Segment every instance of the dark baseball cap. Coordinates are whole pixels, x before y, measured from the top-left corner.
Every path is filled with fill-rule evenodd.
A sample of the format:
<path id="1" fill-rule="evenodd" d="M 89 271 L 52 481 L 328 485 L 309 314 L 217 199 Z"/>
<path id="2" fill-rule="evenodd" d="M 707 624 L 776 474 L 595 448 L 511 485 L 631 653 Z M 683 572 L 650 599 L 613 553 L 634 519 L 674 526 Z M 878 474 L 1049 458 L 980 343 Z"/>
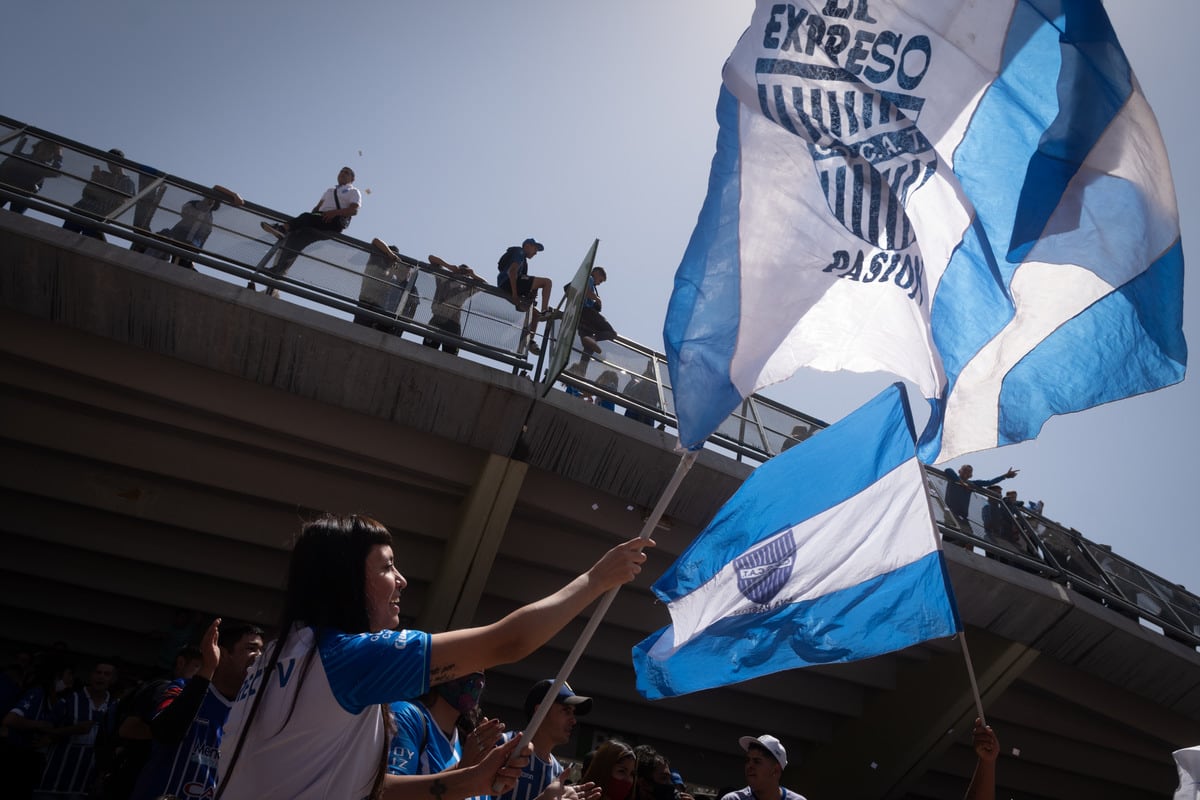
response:
<path id="1" fill-rule="evenodd" d="M 559 689 L 555 702 L 574 707 L 576 716 L 585 715 L 590 712 L 593 703 L 592 698 L 575 694 L 569 685 L 565 681 Z M 532 718 L 535 711 L 546 695 L 553 683 L 553 679 L 545 679 L 534 685 L 528 694 L 524 706 L 525 713 L 527 718 Z"/>

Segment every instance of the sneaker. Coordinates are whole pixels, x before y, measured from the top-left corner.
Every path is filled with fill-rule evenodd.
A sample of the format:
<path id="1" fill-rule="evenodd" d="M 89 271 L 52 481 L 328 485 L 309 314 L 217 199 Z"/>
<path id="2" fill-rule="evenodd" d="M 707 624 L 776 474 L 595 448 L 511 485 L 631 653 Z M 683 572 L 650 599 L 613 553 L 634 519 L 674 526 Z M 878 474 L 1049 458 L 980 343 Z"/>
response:
<path id="1" fill-rule="evenodd" d="M 260 224 L 263 230 L 281 240 L 286 234 L 286 232 L 281 224 L 274 224 L 263 221 Z"/>
<path id="2" fill-rule="evenodd" d="M 561 319 L 563 316 L 563 312 L 558 309 L 550 309 L 546 311 L 537 313 L 536 317 L 537 321 L 541 322 L 557 320 Z"/>
<path id="3" fill-rule="evenodd" d="M 542 352 L 541 348 L 534 339 L 531 338 L 528 343 L 527 348 L 528 352 L 536 356 L 540 356 Z"/>

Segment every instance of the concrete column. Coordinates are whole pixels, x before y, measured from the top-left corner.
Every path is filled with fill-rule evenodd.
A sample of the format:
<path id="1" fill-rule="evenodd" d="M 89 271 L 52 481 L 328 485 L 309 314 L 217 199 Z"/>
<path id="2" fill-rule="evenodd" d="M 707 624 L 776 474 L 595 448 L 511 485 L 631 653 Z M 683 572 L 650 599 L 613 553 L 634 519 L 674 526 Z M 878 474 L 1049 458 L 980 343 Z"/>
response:
<path id="1" fill-rule="evenodd" d="M 458 527 L 448 540 L 444 557 L 432 587 L 432 593 L 418 621 L 417 627 L 424 631 L 437 632 L 471 625 L 484 587 L 491 570 L 528 469 L 528 464 L 494 454 L 489 454 L 479 475 L 464 502 Z"/>

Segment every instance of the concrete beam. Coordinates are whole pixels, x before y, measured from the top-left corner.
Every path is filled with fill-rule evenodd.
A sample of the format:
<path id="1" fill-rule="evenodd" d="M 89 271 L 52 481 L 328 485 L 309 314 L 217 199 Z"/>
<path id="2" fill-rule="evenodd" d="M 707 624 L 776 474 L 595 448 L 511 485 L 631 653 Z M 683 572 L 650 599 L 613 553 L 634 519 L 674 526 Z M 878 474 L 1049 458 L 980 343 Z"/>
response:
<path id="1" fill-rule="evenodd" d="M 785 777 L 801 791 L 815 797 L 835 797 L 847 782 L 857 787 L 856 793 L 864 797 L 899 798 L 938 759 L 955 738 L 967 737 L 977 713 L 962 652 L 957 644 L 919 665 L 904 665 L 898 670 L 896 690 L 879 695 L 867 704 L 862 715 L 847 721 L 836 731 L 833 741 L 811 753 Z M 1037 657 L 1036 650 L 974 629 L 969 634 L 969 647 L 984 705 L 1003 693 Z"/>

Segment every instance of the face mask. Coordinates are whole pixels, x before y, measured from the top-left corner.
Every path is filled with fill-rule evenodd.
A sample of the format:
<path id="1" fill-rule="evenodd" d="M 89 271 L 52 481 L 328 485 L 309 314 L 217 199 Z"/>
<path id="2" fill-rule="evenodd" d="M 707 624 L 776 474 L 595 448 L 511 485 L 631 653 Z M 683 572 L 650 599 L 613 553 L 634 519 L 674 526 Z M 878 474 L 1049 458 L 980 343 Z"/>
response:
<path id="1" fill-rule="evenodd" d="M 632 790 L 633 782 L 630 780 L 615 778 L 610 778 L 605 787 L 605 794 L 608 800 L 626 800 Z"/>
<path id="2" fill-rule="evenodd" d="M 652 790 L 654 800 L 675 800 L 676 792 L 676 787 L 672 784 L 664 784 L 654 783 Z"/>
<path id="3" fill-rule="evenodd" d="M 474 673 L 452 681 L 439 685 L 434 689 L 440 696 L 448 702 L 461 714 L 466 714 L 477 707 L 485 684 L 483 673 Z"/>

